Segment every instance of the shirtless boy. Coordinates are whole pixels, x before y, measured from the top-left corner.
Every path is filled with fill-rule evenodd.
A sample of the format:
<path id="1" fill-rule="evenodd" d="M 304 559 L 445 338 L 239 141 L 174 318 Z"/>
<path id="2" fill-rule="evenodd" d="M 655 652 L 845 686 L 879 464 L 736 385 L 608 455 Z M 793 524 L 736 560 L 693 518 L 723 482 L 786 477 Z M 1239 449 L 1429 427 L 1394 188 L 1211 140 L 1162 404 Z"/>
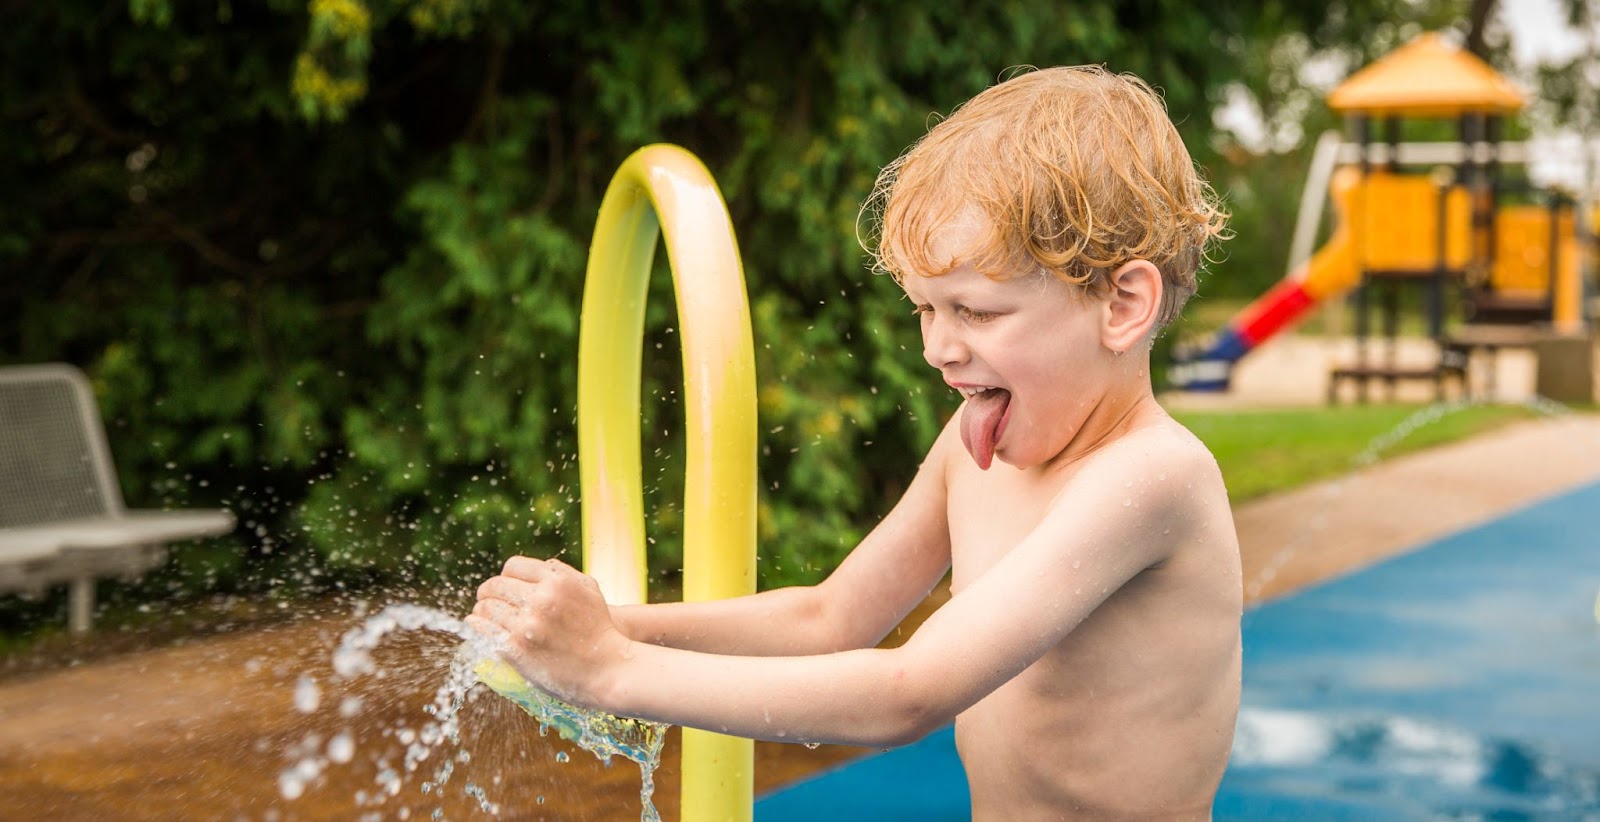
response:
<path id="1" fill-rule="evenodd" d="M 931 448 L 903 499 L 824 582 L 723 601 L 607 608 L 592 580 L 562 563 L 517 557 L 481 587 L 471 623 L 510 642 L 505 657 L 532 682 L 572 702 L 620 714 L 767 740 L 889 746 L 909 743 L 953 720 L 977 820 L 1206 818 L 1228 758 L 1239 700 L 1241 588 L 1238 549 L 1223 481 L 1207 449 L 1156 404 L 1149 378 L 1151 339 L 1195 290 L 1195 271 L 1223 218 L 1154 93 L 1141 81 L 1090 67 L 1030 71 L 993 86 L 964 105 L 885 171 L 872 207 L 882 227 L 873 253 L 904 290 L 920 322 L 926 360 L 966 400 Z M 874 647 L 949 571 L 952 597 L 899 648 Z"/>

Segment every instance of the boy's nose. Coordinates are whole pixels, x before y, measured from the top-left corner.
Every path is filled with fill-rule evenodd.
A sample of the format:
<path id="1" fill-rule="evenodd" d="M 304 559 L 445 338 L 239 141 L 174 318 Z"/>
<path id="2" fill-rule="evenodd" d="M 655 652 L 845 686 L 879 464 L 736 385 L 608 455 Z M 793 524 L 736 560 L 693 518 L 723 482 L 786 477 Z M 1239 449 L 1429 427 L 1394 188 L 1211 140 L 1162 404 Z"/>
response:
<path id="1" fill-rule="evenodd" d="M 932 367 L 941 369 L 949 365 L 961 363 L 967 358 L 967 350 L 959 335 L 948 328 L 937 316 L 926 327 L 923 334 L 925 361 Z"/>

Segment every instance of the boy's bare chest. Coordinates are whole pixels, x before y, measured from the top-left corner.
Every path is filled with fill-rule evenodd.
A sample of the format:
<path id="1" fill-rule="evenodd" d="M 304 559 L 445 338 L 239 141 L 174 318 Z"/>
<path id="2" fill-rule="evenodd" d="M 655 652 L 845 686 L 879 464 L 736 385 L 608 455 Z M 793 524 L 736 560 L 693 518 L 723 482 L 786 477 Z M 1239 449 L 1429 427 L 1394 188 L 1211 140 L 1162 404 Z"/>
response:
<path id="1" fill-rule="evenodd" d="M 1017 479 L 986 483 L 958 480 L 949 486 L 948 525 L 951 542 L 952 590 L 959 591 L 967 582 L 980 576 L 1038 526 L 1065 483 L 1067 477 L 1056 477 L 1049 481 L 1024 481 Z"/>

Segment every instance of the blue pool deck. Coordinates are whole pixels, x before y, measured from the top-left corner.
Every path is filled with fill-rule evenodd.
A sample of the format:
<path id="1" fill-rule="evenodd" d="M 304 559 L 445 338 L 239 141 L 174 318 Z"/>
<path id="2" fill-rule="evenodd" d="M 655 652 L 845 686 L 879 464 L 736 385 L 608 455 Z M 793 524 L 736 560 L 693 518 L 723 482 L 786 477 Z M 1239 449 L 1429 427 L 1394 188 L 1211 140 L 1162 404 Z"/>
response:
<path id="1" fill-rule="evenodd" d="M 1600 484 L 1593 483 L 1357 572 L 1255 607 L 1244 615 L 1244 692 L 1232 759 L 1215 804 L 1215 820 L 1600 820 Z M 911 746 L 863 758 L 757 799 L 756 822 L 839 820 L 967 820 L 969 793 L 947 728 Z"/>

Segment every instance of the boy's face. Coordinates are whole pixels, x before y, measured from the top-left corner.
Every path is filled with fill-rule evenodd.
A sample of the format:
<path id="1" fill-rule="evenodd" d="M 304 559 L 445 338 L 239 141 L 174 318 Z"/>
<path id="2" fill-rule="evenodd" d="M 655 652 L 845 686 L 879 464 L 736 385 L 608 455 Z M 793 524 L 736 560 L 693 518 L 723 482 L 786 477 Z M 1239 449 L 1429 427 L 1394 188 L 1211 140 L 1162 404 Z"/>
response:
<path id="1" fill-rule="evenodd" d="M 902 284 L 919 317 L 926 361 L 940 371 L 946 382 L 965 396 L 960 425 L 964 444 L 979 467 L 987 471 L 994 457 L 1022 469 L 1040 465 L 1063 453 L 1105 389 L 1098 301 L 1085 297 L 1068 284 L 1048 275 L 1025 275 L 996 281 L 965 264 L 938 276 L 907 275 Z"/>

